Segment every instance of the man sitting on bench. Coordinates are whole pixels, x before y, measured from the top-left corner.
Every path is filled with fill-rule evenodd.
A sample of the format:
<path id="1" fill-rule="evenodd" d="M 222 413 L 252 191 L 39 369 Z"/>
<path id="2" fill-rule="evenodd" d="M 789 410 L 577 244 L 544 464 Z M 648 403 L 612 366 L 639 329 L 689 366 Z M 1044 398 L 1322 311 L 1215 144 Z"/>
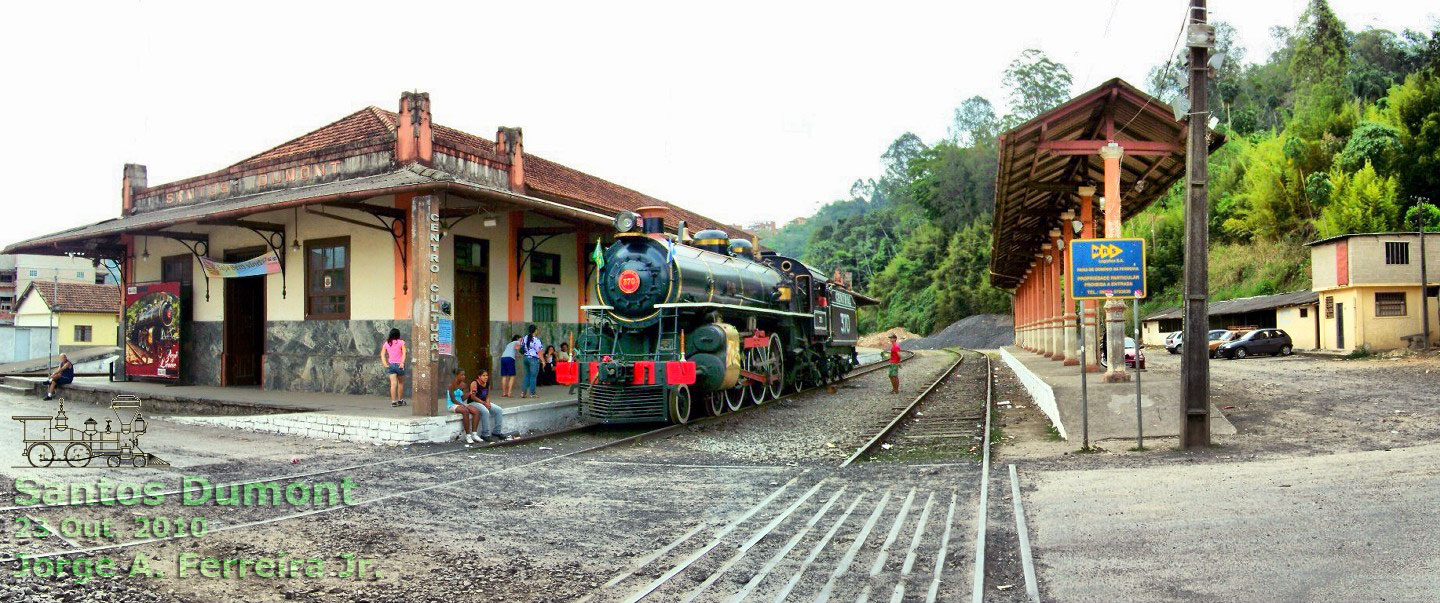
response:
<path id="1" fill-rule="evenodd" d="M 67 355 L 62 353 L 59 358 L 59 366 L 50 374 L 47 383 L 47 392 L 43 399 L 48 401 L 52 399 L 58 386 L 70 384 L 73 380 L 74 376 L 74 368 Z"/>

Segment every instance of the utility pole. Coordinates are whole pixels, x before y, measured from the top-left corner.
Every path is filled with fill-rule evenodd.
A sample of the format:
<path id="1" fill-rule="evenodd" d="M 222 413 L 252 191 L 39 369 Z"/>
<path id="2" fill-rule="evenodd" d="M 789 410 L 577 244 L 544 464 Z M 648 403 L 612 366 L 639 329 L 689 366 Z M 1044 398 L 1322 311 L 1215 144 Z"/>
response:
<path id="1" fill-rule="evenodd" d="M 1186 193 L 1185 199 L 1184 326 L 1181 367 L 1181 446 L 1187 450 L 1210 445 L 1209 403 L 1208 314 L 1208 169 L 1207 120 L 1209 116 L 1207 99 L 1208 51 L 1214 43 L 1214 29 L 1207 24 L 1206 0 L 1191 0 L 1187 20 L 1186 32 L 1189 51 L 1189 81 L 1190 111 L 1187 117 L 1188 123 Z"/>
<path id="2" fill-rule="evenodd" d="M 1418 210 L 1416 214 L 1420 236 L 1419 250 L 1420 254 L 1420 269 L 1422 332 L 1422 350 L 1429 352 L 1430 346 L 1430 325 L 1428 299 L 1429 288 L 1428 283 L 1426 261 L 1426 220 L 1428 213 L 1423 208 L 1428 208 L 1428 201 L 1422 198 L 1417 205 Z"/>

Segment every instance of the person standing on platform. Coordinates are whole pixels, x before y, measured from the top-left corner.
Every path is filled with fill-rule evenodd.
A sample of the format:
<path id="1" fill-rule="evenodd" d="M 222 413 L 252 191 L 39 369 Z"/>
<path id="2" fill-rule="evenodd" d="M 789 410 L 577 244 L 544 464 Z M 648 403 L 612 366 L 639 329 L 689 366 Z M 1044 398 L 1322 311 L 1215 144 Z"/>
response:
<path id="1" fill-rule="evenodd" d="M 896 334 L 892 333 L 889 337 L 890 341 L 889 360 L 890 365 L 888 371 L 889 376 L 892 386 L 892 393 L 896 394 L 900 393 L 899 386 L 900 364 L 900 348 Z"/>
<path id="2" fill-rule="evenodd" d="M 404 366 L 406 359 L 406 346 L 398 328 L 392 328 L 380 352 L 380 359 L 386 367 L 385 371 L 389 378 L 390 385 L 391 407 L 397 407 L 406 405 L 403 395 L 405 371 Z"/>
<path id="3" fill-rule="evenodd" d="M 527 335 L 521 341 L 520 347 L 523 357 L 525 373 L 523 378 L 521 398 L 537 396 L 536 388 L 539 375 L 544 364 L 544 360 L 541 354 L 544 347 L 543 343 L 537 335 L 538 327 L 532 324 L 528 326 Z"/>
<path id="4" fill-rule="evenodd" d="M 501 397 L 512 397 L 516 373 L 516 367 L 519 355 L 519 335 L 513 335 L 507 345 L 503 348 L 500 359 L 500 370 L 502 391 Z"/>

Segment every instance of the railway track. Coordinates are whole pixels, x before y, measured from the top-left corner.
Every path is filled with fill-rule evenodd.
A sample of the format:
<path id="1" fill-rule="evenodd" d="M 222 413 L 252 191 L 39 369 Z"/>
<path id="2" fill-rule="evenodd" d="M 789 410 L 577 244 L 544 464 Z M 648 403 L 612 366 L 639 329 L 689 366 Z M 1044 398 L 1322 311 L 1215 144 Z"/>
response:
<path id="1" fill-rule="evenodd" d="M 727 519 L 698 525 L 646 555 L 581 600 L 629 601 L 734 601 L 851 598 L 858 600 L 919 601 L 960 600 L 967 581 L 977 602 L 983 594 L 989 469 L 988 412 L 993 394 L 988 357 L 964 351 L 929 385 L 837 466 L 807 470 L 767 493 L 760 501 Z M 379 483 L 388 474 L 412 486 L 371 487 L 382 494 L 348 505 L 266 516 L 253 510 L 229 512 L 208 530 L 212 533 L 239 531 L 447 489 L 467 490 L 476 481 L 678 432 L 688 425 L 664 427 L 535 458 L 494 456 L 503 466 L 476 475 L 474 467 L 423 467 L 406 472 L 402 463 L 462 452 L 492 455 L 495 447 L 558 439 L 590 428 L 578 427 L 485 447 L 452 449 L 331 469 L 257 479 L 242 483 L 261 483 L 347 471 L 380 472 L 362 479 Z M 982 359 L 985 381 L 983 463 L 978 483 L 936 487 L 934 479 L 909 483 L 897 478 L 882 485 L 864 474 L 887 464 L 863 462 L 888 442 L 912 442 L 934 437 L 976 417 L 961 409 L 951 413 L 926 404 L 936 393 L 971 384 L 959 380 L 956 372 L 967 364 L 979 369 Z M 85 542 L 66 541 L 65 550 L 24 552 L 27 558 L 86 555 L 182 538 L 177 536 L 86 546 Z M 752 405 L 734 413 L 692 421 L 690 425 L 726 420 L 761 407 Z M 975 532 L 975 554 L 964 560 L 964 532 Z M 852 371 L 846 380 L 886 367 L 880 363 Z M 3 507 L 0 511 L 31 511 L 60 505 L 35 505 L 26 507 Z M 968 581 L 961 578 L 964 561 L 973 562 L 974 576 Z M 416 475 L 424 475 L 427 486 L 413 487 Z"/>
<path id="2" fill-rule="evenodd" d="M 977 488 L 935 487 L 935 479 L 906 483 L 903 477 L 892 474 L 883 488 L 877 486 L 869 463 L 860 463 L 895 437 L 922 436 L 956 422 L 970 420 L 971 414 L 936 412 L 924 429 L 914 429 L 922 423 L 907 423 L 967 360 L 983 368 L 987 384 L 980 412 L 991 406 L 989 357 L 966 350 L 910 403 L 896 408 L 894 418 L 879 427 L 840 465 L 807 471 L 778 486 L 757 503 L 725 521 L 699 525 L 643 557 L 579 601 L 767 601 L 851 599 L 859 601 L 934 601 L 963 599 L 965 580 L 960 580 L 964 530 L 971 526 L 965 516 L 973 496 L 985 501 L 988 483 L 981 474 Z M 983 520 L 976 519 L 977 542 L 983 547 L 985 530 Z M 976 573 L 975 592 L 983 591 L 983 573 Z M 975 566 L 983 571 L 985 555 L 981 548 Z M 987 451 L 983 456 L 988 469 L 988 438 L 982 435 Z M 983 516 L 986 505 L 982 501 L 978 513 Z"/>
<path id="3" fill-rule="evenodd" d="M 269 517 L 251 518 L 245 516 L 264 515 L 253 507 L 239 507 L 228 512 L 236 518 L 209 527 L 209 534 L 262 526 L 450 488 L 521 469 L 529 468 L 576 456 L 673 434 L 688 427 L 726 420 L 810 390 L 803 390 L 783 395 L 762 405 L 747 406 L 733 412 L 692 421 L 684 425 L 671 425 L 525 461 L 476 475 L 471 466 L 453 470 L 443 466 L 437 476 L 429 466 L 424 477 L 435 484 L 417 488 L 386 488 L 384 480 L 412 482 L 415 477 L 398 464 L 460 453 L 485 454 L 491 449 L 541 442 L 596 430 L 596 425 L 580 425 L 482 446 L 449 448 L 432 452 L 314 471 L 284 474 L 218 484 L 226 488 L 312 478 L 344 472 L 381 471 L 375 475 L 365 475 L 363 479 L 375 490 L 390 493 L 361 500 L 351 505 L 321 508 Z M 1 559 L 0 563 L 14 562 L 17 554 L 22 553 L 29 559 L 92 554 L 101 552 L 181 539 L 188 536 L 170 536 L 111 543 L 87 547 L 35 552 L 18 550 Z M 99 511 L 122 509 L 127 498 L 110 497 L 97 500 L 92 504 L 77 500 L 48 504 L 19 505 L 0 507 L 0 512 L 27 512 L 78 506 Z M 878 362 L 851 371 L 833 385 L 886 367 L 886 363 Z M 183 494 L 182 488 L 157 492 L 167 497 Z M 901 361 L 907 361 L 915 356 L 910 351 Z"/>

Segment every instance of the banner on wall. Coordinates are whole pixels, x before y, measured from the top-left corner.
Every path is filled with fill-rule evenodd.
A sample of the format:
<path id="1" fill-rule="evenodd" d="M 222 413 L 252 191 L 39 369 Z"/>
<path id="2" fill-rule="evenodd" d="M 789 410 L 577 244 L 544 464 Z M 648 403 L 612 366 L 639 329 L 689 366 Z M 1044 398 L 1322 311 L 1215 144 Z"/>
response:
<path id="1" fill-rule="evenodd" d="M 131 377 L 177 379 L 179 375 L 181 303 L 179 282 L 127 286 L 125 298 L 125 333 L 124 338 L 126 375 Z"/>
<path id="2" fill-rule="evenodd" d="M 257 276 L 261 276 L 280 272 L 280 261 L 276 251 L 272 250 L 262 255 L 238 263 L 224 263 L 205 257 L 199 258 L 203 269 L 208 276 L 214 278 L 231 278 Z"/>

